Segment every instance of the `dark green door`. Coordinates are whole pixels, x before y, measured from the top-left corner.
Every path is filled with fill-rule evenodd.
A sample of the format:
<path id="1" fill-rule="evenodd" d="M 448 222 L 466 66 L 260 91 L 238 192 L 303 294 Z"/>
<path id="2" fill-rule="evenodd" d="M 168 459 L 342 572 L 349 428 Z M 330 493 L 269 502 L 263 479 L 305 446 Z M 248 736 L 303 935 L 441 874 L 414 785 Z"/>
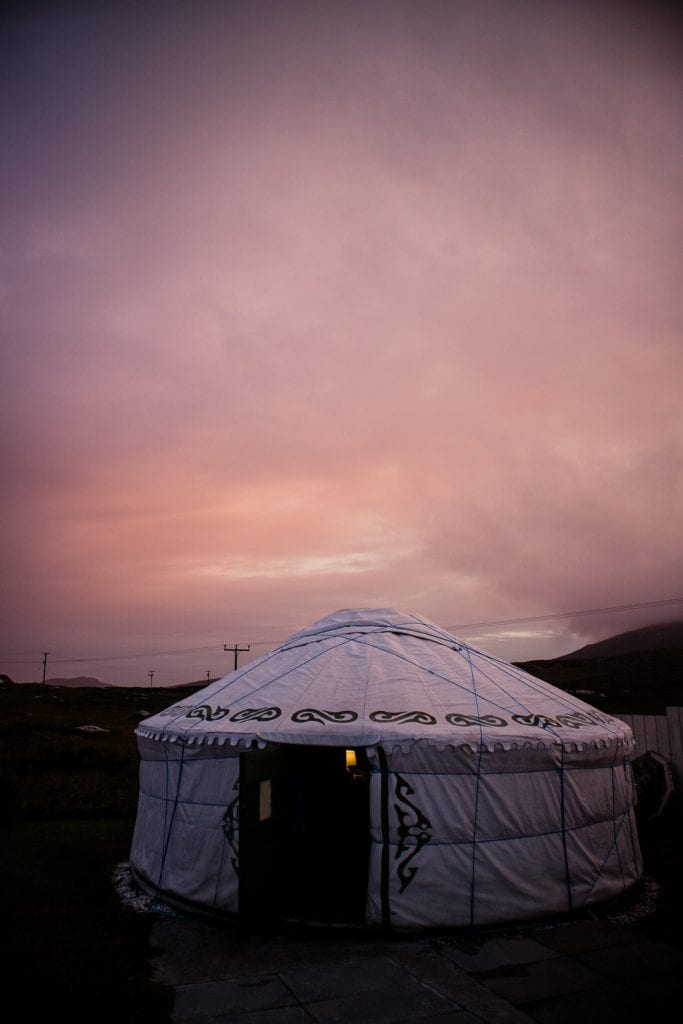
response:
<path id="1" fill-rule="evenodd" d="M 273 746 L 240 754 L 240 840 L 239 907 L 240 917 L 246 921 L 276 921 L 284 916 L 287 908 L 290 806 L 289 789 L 289 761 L 286 748 Z"/>

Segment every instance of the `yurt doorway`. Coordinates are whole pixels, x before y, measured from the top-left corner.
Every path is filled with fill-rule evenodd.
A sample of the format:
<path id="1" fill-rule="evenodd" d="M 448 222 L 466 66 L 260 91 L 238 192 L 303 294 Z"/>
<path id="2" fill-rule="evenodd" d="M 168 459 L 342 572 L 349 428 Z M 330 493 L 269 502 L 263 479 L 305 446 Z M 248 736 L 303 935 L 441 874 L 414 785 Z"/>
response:
<path id="1" fill-rule="evenodd" d="M 369 845 L 369 775 L 365 751 L 333 747 L 280 745 L 240 755 L 240 872 L 239 887 L 240 915 L 245 919 L 289 918 L 336 923 L 363 923 L 367 888 Z"/>

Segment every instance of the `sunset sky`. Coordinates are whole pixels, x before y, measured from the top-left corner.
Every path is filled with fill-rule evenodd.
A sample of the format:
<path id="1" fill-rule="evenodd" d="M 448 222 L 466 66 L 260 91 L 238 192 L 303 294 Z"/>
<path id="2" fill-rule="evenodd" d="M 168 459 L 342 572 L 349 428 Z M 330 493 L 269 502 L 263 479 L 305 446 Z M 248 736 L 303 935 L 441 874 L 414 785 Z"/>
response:
<path id="1" fill-rule="evenodd" d="M 642 623 L 683 618 L 683 604 L 481 627 L 469 625 L 672 599 L 683 595 L 682 103 L 681 28 L 666 4 L 545 0 L 321 0 L 56 3 L 17 3 L 1 23 L 0 300 L 2 307 L 2 471 L 3 553 L 0 670 L 19 680 L 40 679 L 42 651 L 49 651 L 48 676 L 89 675 L 113 683 L 175 683 L 225 674 L 233 665 L 222 644 L 248 644 L 257 656 L 317 618 L 344 607 L 393 607 L 417 613 L 508 660 L 551 656 Z"/>

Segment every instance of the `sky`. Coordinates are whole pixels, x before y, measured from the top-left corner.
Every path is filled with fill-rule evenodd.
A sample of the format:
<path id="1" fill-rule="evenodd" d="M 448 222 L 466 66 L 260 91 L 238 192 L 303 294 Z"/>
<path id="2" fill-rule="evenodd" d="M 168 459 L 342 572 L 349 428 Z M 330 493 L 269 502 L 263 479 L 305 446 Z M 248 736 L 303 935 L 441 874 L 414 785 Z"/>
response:
<path id="1" fill-rule="evenodd" d="M 251 645 L 240 665 L 330 612 L 349 607 L 391 607 L 419 614 L 507 661 L 551 657 L 644 623 L 683 618 L 683 604 L 653 605 L 683 596 L 683 378 L 681 250 L 682 45 L 673 5 L 572 0 L 431 0 L 37 3 L 26 0 L 1 15 L 0 293 L 3 391 L 0 433 L 3 525 L 0 670 L 21 681 L 40 679 L 44 651 L 50 676 L 88 675 L 110 683 L 163 685 L 223 675 L 234 666 L 223 645 Z M 625 606 L 622 612 L 564 614 Z"/>

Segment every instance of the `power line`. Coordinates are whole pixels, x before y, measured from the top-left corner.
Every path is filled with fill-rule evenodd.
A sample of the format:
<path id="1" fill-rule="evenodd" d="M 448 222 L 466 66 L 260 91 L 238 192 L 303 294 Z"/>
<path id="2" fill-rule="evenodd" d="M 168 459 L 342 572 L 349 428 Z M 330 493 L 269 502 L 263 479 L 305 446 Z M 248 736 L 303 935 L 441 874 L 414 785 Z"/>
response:
<path id="1" fill-rule="evenodd" d="M 71 663 L 84 662 L 123 660 L 185 654 L 194 653 L 218 648 L 220 644 L 216 643 L 211 645 L 205 645 L 201 647 L 181 649 L 130 654 L 108 655 L 95 655 L 92 657 L 64 657 L 56 659 L 53 658 L 53 662 L 67 662 Z"/>
<path id="2" fill-rule="evenodd" d="M 442 628 L 449 630 L 457 630 L 519 624 L 574 617 L 579 616 L 637 610 L 648 608 L 671 606 L 683 603 L 683 597 L 631 604 L 544 614 L 520 618 L 462 623 Z M 281 638 L 270 640 L 252 641 L 252 646 L 275 645 L 283 642 Z"/>
<path id="3" fill-rule="evenodd" d="M 540 615 L 511 619 L 464 623 L 449 627 L 451 629 L 483 628 L 495 626 L 519 624 L 597 614 L 637 610 L 648 608 L 671 606 L 683 603 L 683 597 L 679 597 L 660 601 L 642 602 L 635 604 L 603 607 Z"/>
<path id="4" fill-rule="evenodd" d="M 446 627 L 450 631 L 470 629 L 477 629 L 555 620 L 566 618 L 641 610 L 650 608 L 667 607 L 683 604 L 683 597 L 653 601 L 543 614 L 523 617 L 462 623 Z M 146 658 L 189 654 L 219 649 L 221 645 L 217 643 L 198 647 L 129 654 L 105 655 L 94 655 L 90 657 L 69 657 L 53 658 L 51 664 L 68 663 L 88 663 L 93 664 L 112 661 L 122 661 Z M 34 664 L 39 661 L 38 656 L 24 660 L 4 657 L 0 651 L 0 657 L 5 664 Z M 282 642 L 282 638 L 267 640 L 251 641 L 250 646 L 278 645 Z M 234 648 L 223 645 L 224 649 L 235 653 Z"/>

